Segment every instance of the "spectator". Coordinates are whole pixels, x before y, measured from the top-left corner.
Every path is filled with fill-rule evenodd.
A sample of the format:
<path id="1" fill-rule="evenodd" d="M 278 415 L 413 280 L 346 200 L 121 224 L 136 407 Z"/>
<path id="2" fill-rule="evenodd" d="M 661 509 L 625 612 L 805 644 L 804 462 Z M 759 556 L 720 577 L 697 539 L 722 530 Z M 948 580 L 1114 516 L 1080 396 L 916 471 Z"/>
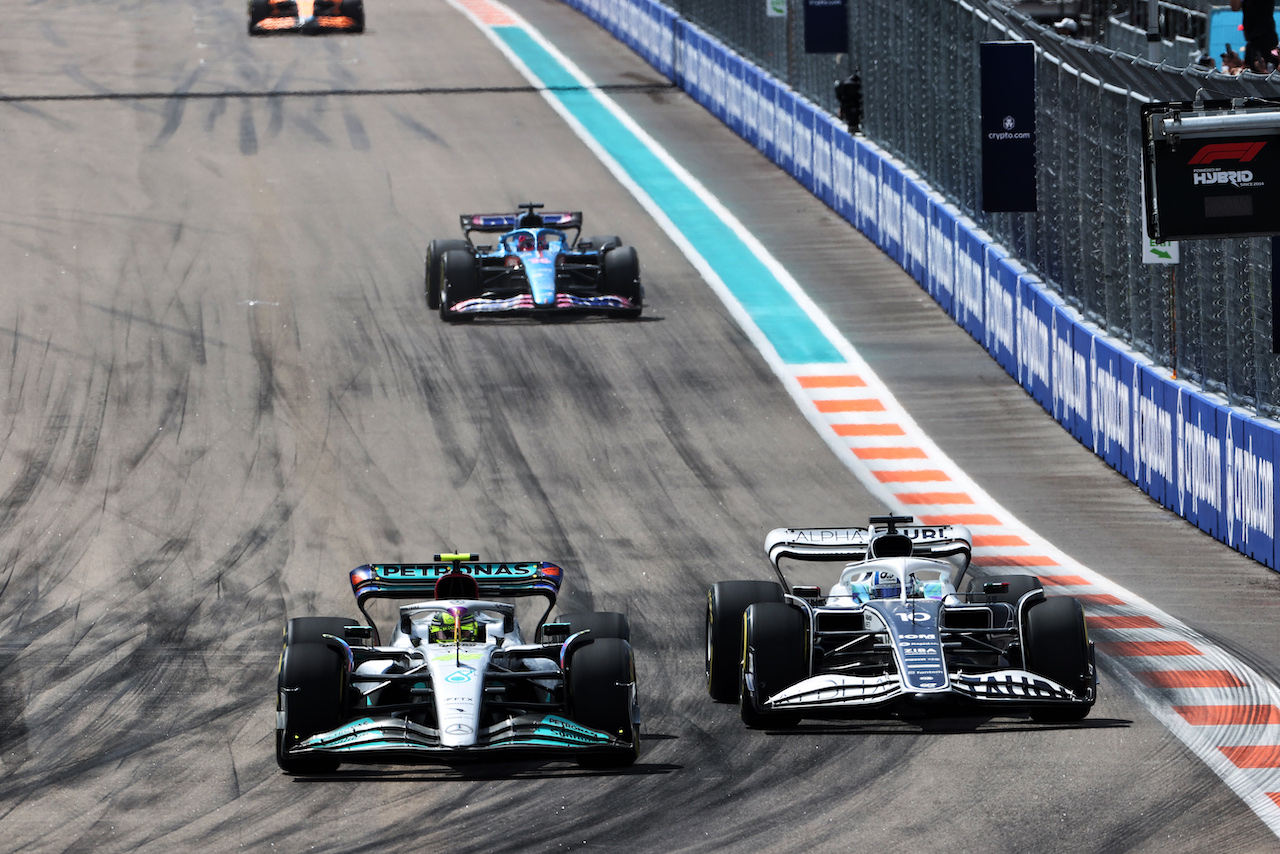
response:
<path id="1" fill-rule="evenodd" d="M 1069 17 L 1065 17 L 1053 24 L 1054 31 L 1058 34 L 1068 38 L 1076 38 L 1079 28 L 1077 21 Z"/>
<path id="2" fill-rule="evenodd" d="M 1257 73 L 1266 74 L 1274 67 L 1275 59 L 1272 52 L 1280 42 L 1274 22 L 1275 0 L 1230 0 L 1231 10 L 1243 12 L 1242 28 L 1245 38 L 1245 44 L 1243 62 L 1244 67 Z"/>
<path id="3" fill-rule="evenodd" d="M 1226 73 L 1234 75 L 1239 73 L 1244 68 L 1244 64 L 1239 55 L 1233 49 L 1230 43 L 1227 43 L 1225 52 L 1221 55 L 1222 63 L 1222 70 Z"/>
<path id="4" fill-rule="evenodd" d="M 862 118 L 862 86 L 859 74 L 856 72 L 844 80 L 836 82 L 834 87 L 836 99 L 839 107 L 838 116 L 845 121 L 850 135 L 854 135 L 859 131 Z"/>

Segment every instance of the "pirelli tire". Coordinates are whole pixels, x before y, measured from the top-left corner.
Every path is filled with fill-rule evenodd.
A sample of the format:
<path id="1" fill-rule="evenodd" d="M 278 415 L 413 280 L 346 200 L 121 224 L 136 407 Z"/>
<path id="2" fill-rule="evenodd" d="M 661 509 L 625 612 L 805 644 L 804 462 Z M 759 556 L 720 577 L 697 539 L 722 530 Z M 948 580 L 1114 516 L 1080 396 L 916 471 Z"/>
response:
<path id="1" fill-rule="evenodd" d="M 1083 609 L 1077 599 L 1056 595 L 1031 604 L 1025 611 L 1023 630 L 1024 666 L 1026 670 L 1052 680 L 1080 696 L 1092 698 L 1085 702 L 1033 706 L 1030 717 L 1039 722 L 1073 722 L 1083 720 L 1091 710 L 1096 692 L 1096 676 L 1092 646 L 1089 642 Z"/>
<path id="2" fill-rule="evenodd" d="M 588 630 L 592 639 L 613 638 L 629 641 L 630 637 L 629 622 L 627 616 L 619 612 L 601 611 L 565 615 L 561 615 L 559 620 L 569 625 L 569 635 Z"/>
<path id="3" fill-rule="evenodd" d="M 705 629 L 706 658 L 705 669 L 708 694 L 717 702 L 738 702 L 742 641 L 743 614 L 750 605 L 760 602 L 784 602 L 784 589 L 776 582 L 749 580 L 715 582 L 708 590 Z"/>
<path id="4" fill-rule="evenodd" d="M 479 272 L 475 257 L 468 251 L 459 249 L 452 249 L 443 253 L 441 271 L 441 294 L 439 310 L 443 321 L 452 322 L 471 319 L 470 315 L 457 313 L 453 309 L 458 303 L 481 296 Z"/>
<path id="5" fill-rule="evenodd" d="M 630 745 L 599 753 L 581 754 L 577 763 L 584 767 L 622 767 L 632 765 L 640 755 L 640 726 L 633 651 L 628 641 L 621 638 L 598 638 L 574 649 L 569 661 L 566 675 L 569 718 L 586 727 L 612 735 Z"/>
<path id="6" fill-rule="evenodd" d="M 312 735 L 334 729 L 342 723 L 345 709 L 347 683 L 344 657 L 335 646 L 325 643 L 304 643 L 287 644 L 282 651 L 278 675 L 276 749 L 278 766 L 285 772 L 291 774 L 320 774 L 335 771 L 340 763 L 336 757 L 324 755 L 292 755 L 289 749 Z"/>
<path id="7" fill-rule="evenodd" d="M 784 603 L 764 602 L 750 605 L 743 614 L 743 660 L 739 696 L 740 718 L 750 728 L 785 728 L 795 726 L 801 719 L 801 713 L 765 711 L 764 700 L 807 677 L 807 628 L 805 615 L 796 607 Z"/>
<path id="8" fill-rule="evenodd" d="M 340 7 L 341 11 L 340 14 L 349 18 L 353 21 L 353 25 L 349 32 L 358 33 L 363 33 L 365 29 L 365 16 L 363 0 L 342 0 Z"/>
<path id="9" fill-rule="evenodd" d="M 640 277 L 638 254 L 633 246 L 620 246 L 605 251 L 602 262 L 602 292 L 629 299 L 635 307 L 617 312 L 621 317 L 638 318 L 643 310 L 644 293 Z"/>
<path id="10" fill-rule="evenodd" d="M 445 252 L 453 250 L 465 250 L 468 244 L 465 240 L 453 239 L 430 240 L 425 257 L 424 289 L 427 306 L 431 311 L 440 309 L 441 284 L 441 271 L 443 256 Z"/>
<path id="11" fill-rule="evenodd" d="M 326 643 L 325 635 L 331 635 L 339 639 L 345 639 L 345 626 L 361 624 L 357 621 L 343 617 L 325 616 L 303 617 L 289 619 L 286 623 L 284 631 L 284 646 L 305 643 Z"/>
<path id="12" fill-rule="evenodd" d="M 271 5 L 270 0 L 251 0 L 248 4 L 249 23 L 248 24 L 248 33 L 252 35 L 256 34 L 255 29 L 258 23 L 271 16 Z"/>

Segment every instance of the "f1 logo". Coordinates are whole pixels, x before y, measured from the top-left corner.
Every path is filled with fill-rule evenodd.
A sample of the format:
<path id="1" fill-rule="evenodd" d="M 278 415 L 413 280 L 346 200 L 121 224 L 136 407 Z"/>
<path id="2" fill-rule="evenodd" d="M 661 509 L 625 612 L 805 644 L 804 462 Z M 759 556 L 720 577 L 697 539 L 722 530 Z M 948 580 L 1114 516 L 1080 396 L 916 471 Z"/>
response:
<path id="1" fill-rule="evenodd" d="M 1249 162 L 1256 156 L 1265 145 L 1265 140 L 1256 142 L 1216 143 L 1204 145 L 1189 162 L 1189 165 L 1204 165 L 1212 163 L 1217 160 L 1233 160 L 1241 162 Z"/>

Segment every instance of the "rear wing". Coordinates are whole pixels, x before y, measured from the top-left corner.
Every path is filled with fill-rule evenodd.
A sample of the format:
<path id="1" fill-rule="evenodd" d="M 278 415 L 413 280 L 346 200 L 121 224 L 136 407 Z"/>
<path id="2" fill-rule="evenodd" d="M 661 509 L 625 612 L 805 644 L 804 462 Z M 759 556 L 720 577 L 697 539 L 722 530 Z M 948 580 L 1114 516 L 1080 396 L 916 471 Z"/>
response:
<path id="1" fill-rule="evenodd" d="M 558 566 L 547 562 L 487 563 L 440 561 L 429 563 L 405 564 L 365 564 L 350 571 L 350 580 L 357 604 L 363 611 L 363 603 L 372 598 L 405 599 L 434 598 L 436 580 L 454 570 L 476 578 L 481 596 L 541 596 L 554 602 L 560 588 L 563 570 Z"/>
<path id="2" fill-rule="evenodd" d="M 968 528 L 960 525 L 935 526 L 902 524 L 896 522 L 868 527 L 824 528 L 780 528 L 770 531 L 766 538 L 765 547 L 770 560 L 784 587 L 789 588 L 779 562 L 784 558 L 809 561 L 840 561 L 846 563 L 866 560 L 873 539 L 879 536 L 893 534 L 904 536 L 911 541 L 911 556 L 946 560 L 958 570 L 954 580 L 957 585 L 969 567 L 972 553 L 972 538 Z"/>
<path id="3" fill-rule="evenodd" d="M 581 230 L 583 219 L 583 212 L 544 212 L 532 214 L 541 218 L 541 223 L 525 224 L 528 213 L 496 213 L 464 214 L 460 216 L 461 226 L 465 236 L 473 232 L 488 233 L 504 233 L 526 227 L 549 227 L 561 229 L 574 229 Z"/>
<path id="4" fill-rule="evenodd" d="M 547 607 L 539 622 L 540 627 L 555 604 L 561 583 L 563 571 L 559 566 L 545 561 L 505 563 L 464 562 L 460 560 L 441 560 L 431 563 L 401 564 L 365 564 L 352 569 L 349 575 L 357 606 L 372 626 L 373 622 L 364 605 L 371 599 L 435 599 L 436 580 L 451 572 L 460 572 L 475 578 L 480 597 L 517 597 L 540 596 L 547 600 Z M 442 554 L 441 558 L 461 558 L 470 556 Z"/>

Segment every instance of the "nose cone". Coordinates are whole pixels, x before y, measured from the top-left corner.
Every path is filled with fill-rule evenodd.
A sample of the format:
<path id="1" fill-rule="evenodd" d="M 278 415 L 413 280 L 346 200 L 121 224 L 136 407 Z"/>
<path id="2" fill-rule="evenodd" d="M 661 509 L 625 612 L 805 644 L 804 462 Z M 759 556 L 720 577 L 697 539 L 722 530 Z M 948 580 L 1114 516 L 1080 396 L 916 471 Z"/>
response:
<path id="1" fill-rule="evenodd" d="M 529 281 L 532 295 L 535 306 L 554 306 L 556 301 L 554 254 L 544 252 L 533 252 L 523 257 L 526 274 Z"/>

